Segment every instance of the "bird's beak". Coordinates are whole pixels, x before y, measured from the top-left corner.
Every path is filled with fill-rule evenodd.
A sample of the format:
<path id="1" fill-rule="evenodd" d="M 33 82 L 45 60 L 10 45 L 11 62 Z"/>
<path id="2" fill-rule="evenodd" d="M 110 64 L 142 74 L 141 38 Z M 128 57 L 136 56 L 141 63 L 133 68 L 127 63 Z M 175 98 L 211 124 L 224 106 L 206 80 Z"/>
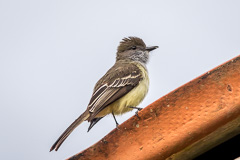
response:
<path id="1" fill-rule="evenodd" d="M 158 46 L 152 46 L 150 47 L 146 47 L 146 50 L 149 51 L 149 52 L 158 48 Z"/>

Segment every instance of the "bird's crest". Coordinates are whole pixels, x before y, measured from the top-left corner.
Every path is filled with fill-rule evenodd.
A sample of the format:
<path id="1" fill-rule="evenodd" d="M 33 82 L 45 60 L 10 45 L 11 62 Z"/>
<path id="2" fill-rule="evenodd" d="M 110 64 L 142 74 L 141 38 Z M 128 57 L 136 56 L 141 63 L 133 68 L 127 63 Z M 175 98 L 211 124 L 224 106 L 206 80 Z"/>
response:
<path id="1" fill-rule="evenodd" d="M 127 50 L 131 49 L 131 47 L 138 46 L 142 46 L 144 49 L 146 46 L 143 40 L 137 37 L 129 37 L 127 38 L 123 38 L 118 47 L 117 51 L 119 52 L 123 52 Z"/>

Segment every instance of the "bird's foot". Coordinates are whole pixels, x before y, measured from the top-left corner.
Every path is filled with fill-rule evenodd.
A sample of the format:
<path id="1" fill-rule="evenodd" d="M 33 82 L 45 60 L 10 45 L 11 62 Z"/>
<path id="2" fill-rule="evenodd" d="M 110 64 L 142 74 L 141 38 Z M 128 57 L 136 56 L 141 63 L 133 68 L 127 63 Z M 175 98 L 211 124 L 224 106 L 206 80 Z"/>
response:
<path id="1" fill-rule="evenodd" d="M 112 113 L 112 114 L 116 124 L 116 127 L 119 131 L 119 126 L 118 128 L 119 125 L 117 121 L 113 112 Z"/>
<path id="2" fill-rule="evenodd" d="M 116 124 L 116 129 L 119 130 L 120 130 L 118 126 L 120 125 L 117 123 Z"/>
<path id="3" fill-rule="evenodd" d="M 144 108 L 134 107 L 130 106 L 129 108 L 137 109 L 136 113 L 135 111 L 135 117 L 136 115 L 139 119 L 140 118 L 138 114 L 139 111 L 143 109 Z"/>

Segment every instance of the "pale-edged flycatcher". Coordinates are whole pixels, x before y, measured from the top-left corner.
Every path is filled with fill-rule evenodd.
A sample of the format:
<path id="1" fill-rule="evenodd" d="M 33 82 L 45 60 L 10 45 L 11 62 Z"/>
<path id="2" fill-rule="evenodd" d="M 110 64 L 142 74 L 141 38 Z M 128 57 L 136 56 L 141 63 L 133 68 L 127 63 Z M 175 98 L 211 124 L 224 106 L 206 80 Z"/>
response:
<path id="1" fill-rule="evenodd" d="M 118 125 L 114 115 L 120 115 L 126 112 L 130 111 L 135 108 L 138 109 L 136 106 L 143 100 L 148 91 L 149 83 L 148 73 L 147 71 L 146 64 L 149 58 L 149 52 L 159 47 L 157 46 L 147 47 L 142 39 L 135 37 L 129 37 L 123 39 L 117 49 L 117 54 L 115 63 L 107 72 L 96 84 L 94 88 L 92 96 L 85 112 L 80 115 L 62 134 L 53 145 L 50 150 L 51 151 L 55 149 L 57 151 L 61 145 L 74 129 L 84 121 L 87 120 L 90 124 L 88 131 L 101 119 L 108 114 L 112 114 L 114 118 L 117 125 Z"/>

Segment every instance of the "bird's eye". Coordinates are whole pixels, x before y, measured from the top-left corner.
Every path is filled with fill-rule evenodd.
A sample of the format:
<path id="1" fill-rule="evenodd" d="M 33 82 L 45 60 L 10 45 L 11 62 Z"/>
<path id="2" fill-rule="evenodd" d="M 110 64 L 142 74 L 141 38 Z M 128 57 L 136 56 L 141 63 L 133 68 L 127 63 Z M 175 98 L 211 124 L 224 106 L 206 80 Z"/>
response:
<path id="1" fill-rule="evenodd" d="M 136 49 L 136 46 L 132 46 L 131 49 L 134 50 Z"/>

